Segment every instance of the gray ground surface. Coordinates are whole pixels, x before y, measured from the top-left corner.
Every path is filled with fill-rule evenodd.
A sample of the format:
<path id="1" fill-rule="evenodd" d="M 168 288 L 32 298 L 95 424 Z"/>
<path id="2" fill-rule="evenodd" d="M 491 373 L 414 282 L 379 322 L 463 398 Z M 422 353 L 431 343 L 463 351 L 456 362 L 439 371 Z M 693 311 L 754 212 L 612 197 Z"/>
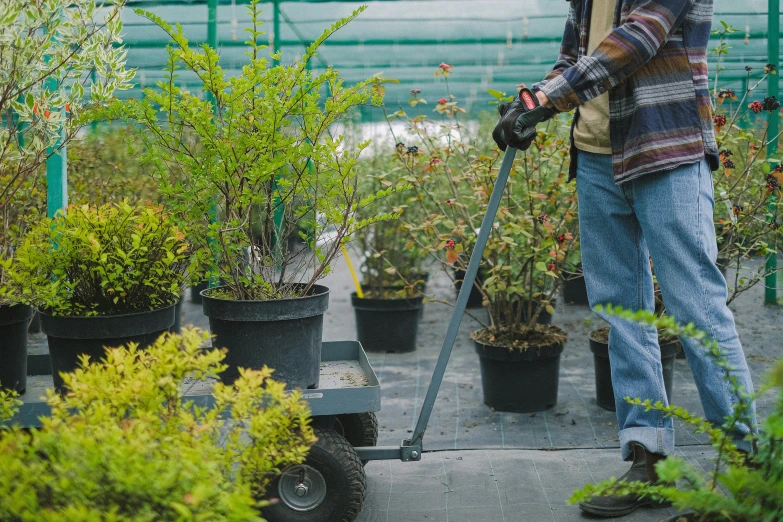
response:
<path id="1" fill-rule="evenodd" d="M 425 438 L 426 455 L 420 463 L 372 462 L 367 465 L 368 485 L 366 505 L 358 520 L 362 522 L 465 521 L 489 522 L 582 520 L 579 510 L 565 502 L 573 490 L 584 483 L 622 474 L 627 466 L 619 460 L 616 416 L 596 406 L 594 370 L 587 335 L 601 323 L 586 306 L 558 304 L 554 322 L 570 335 L 561 362 L 558 404 L 552 409 L 536 414 L 513 414 L 494 412 L 483 404 L 478 361 L 468 334 L 479 327 L 477 321 L 465 316 Z M 409 354 L 368 354 L 381 383 L 382 409 L 378 414 L 381 445 L 396 445 L 413 430 L 452 310 L 445 304 L 427 303 L 418 334 L 418 350 Z M 732 305 L 747 358 L 757 386 L 773 361 L 783 356 L 783 308 L 763 306 L 763 289 L 759 286 L 746 293 Z M 356 339 L 354 315 L 350 304 L 351 280 L 341 260 L 333 273 L 323 283 L 331 288 L 330 306 L 325 318 L 324 341 Z M 703 412 L 686 360 L 677 360 L 672 401 L 699 415 Z M 694 462 L 708 464 L 710 451 L 703 438 L 676 422 L 677 450 Z M 432 276 L 428 290 L 441 298 L 451 298 L 454 294 L 446 275 L 438 272 Z M 182 322 L 209 327 L 200 306 L 185 303 Z M 668 510 L 639 512 L 624 520 L 657 521 L 668 515 Z M 46 346 L 43 336 L 34 336 L 30 349 L 34 352 Z M 762 416 L 773 400 L 768 396 L 757 405 Z"/>

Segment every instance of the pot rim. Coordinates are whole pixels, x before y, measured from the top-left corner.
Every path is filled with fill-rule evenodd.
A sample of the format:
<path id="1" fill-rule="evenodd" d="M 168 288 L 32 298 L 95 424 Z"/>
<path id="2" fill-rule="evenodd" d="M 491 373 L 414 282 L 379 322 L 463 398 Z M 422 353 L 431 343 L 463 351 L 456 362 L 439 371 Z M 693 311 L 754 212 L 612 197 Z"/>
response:
<path id="1" fill-rule="evenodd" d="M 228 285 L 222 285 L 211 288 L 207 288 L 199 292 L 202 298 L 218 302 L 245 303 L 250 304 L 273 303 L 279 303 L 316 298 L 330 293 L 330 289 L 323 285 L 312 285 L 312 290 L 320 289 L 319 291 L 310 295 L 277 299 L 257 300 L 246 300 L 222 299 L 209 296 L 205 292 L 228 287 Z M 305 283 L 296 283 L 292 286 L 305 286 Z"/>
<path id="2" fill-rule="evenodd" d="M 11 304 L 0 304 L 0 310 L 2 310 L 4 315 L 10 315 L 11 317 L 7 319 L 5 318 L 0 319 L 0 326 L 4 326 L 24 322 L 29 322 L 32 318 L 35 312 L 34 307 L 20 303 L 13 303 Z"/>
<path id="3" fill-rule="evenodd" d="M 489 344 L 479 341 L 475 337 L 474 335 L 487 329 L 482 328 L 471 332 L 470 337 L 480 358 L 484 357 L 480 351 L 488 348 L 498 354 L 503 356 L 502 359 L 533 360 L 547 359 L 560 356 L 564 350 L 567 339 L 560 342 L 555 342 L 545 345 L 531 345 L 523 351 L 511 349 L 507 346 L 493 344 Z M 551 329 L 556 329 L 565 334 L 563 330 L 554 325 L 539 325 Z M 485 357 L 495 359 L 498 357 Z"/>
<path id="4" fill-rule="evenodd" d="M 176 303 L 164 307 L 140 312 L 124 314 L 87 316 L 52 315 L 42 310 L 38 310 L 41 318 L 41 329 L 47 336 L 72 339 L 112 339 L 125 337 L 133 335 L 144 335 L 168 330 L 174 324 Z M 94 328 L 89 334 L 73 325 L 80 325 L 86 328 Z M 129 325 L 134 325 L 130 329 Z M 78 330 L 78 334 L 73 333 Z"/>

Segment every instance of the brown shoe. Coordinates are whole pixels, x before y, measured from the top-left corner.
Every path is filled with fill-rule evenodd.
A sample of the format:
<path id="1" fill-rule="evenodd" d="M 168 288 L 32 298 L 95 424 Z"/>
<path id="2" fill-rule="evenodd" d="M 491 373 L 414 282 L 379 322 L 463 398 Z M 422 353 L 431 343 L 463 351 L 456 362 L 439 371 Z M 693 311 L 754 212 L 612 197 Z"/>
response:
<path id="1" fill-rule="evenodd" d="M 580 503 L 579 506 L 582 511 L 593 515 L 610 518 L 624 516 L 629 514 L 641 507 L 660 508 L 670 507 L 670 503 L 657 501 L 649 498 L 641 498 L 635 495 L 628 495 L 622 496 L 615 495 L 595 497 L 589 501 Z M 620 481 L 633 482 L 658 483 L 658 477 L 654 467 L 656 462 L 665 458 L 663 455 L 648 452 L 642 445 L 633 442 L 631 446 L 633 453 L 633 462 L 629 471 L 621 477 Z"/>

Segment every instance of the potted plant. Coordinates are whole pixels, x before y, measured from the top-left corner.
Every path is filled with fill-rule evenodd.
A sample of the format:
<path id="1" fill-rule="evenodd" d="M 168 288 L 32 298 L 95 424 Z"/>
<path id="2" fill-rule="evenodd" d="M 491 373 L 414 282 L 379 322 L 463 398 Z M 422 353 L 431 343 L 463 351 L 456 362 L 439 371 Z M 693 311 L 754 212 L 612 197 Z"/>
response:
<path id="1" fill-rule="evenodd" d="M 780 447 L 783 436 L 783 360 L 779 362 L 768 374 L 768 383 L 757 393 L 745 391 L 731 373 L 731 365 L 723 355 L 717 342 L 693 327 L 678 325 L 672 317 L 658 317 L 645 311 L 635 312 L 607 307 L 606 312 L 644 325 L 663 328 L 672 336 L 687 336 L 698 340 L 716 364 L 725 369 L 725 378 L 738 399 L 731 413 L 720 428 L 678 406 L 653 403 L 649 400 L 626 398 L 628 402 L 639 407 L 655 410 L 666 416 L 676 418 L 707 435 L 715 452 L 714 465 L 707 468 L 692 465 L 687 459 L 672 455 L 654 465 L 660 483 L 622 482 L 612 479 L 596 484 L 589 484 L 572 495 L 570 501 L 574 503 L 605 495 L 633 495 L 649 497 L 655 501 L 669 502 L 677 509 L 686 512 L 666 519 L 670 522 L 753 522 L 763 520 L 779 520 L 783 509 L 783 462 Z M 778 396 L 762 425 L 745 438 L 751 446 L 758 449 L 757 453 L 749 454 L 739 451 L 730 434 L 740 424 L 749 425 L 752 402 L 764 393 L 774 391 Z"/>
<path id="2" fill-rule="evenodd" d="M 47 335 L 55 387 L 62 391 L 63 383 L 60 373 L 74 370 L 85 355 L 93 359 L 103 356 L 103 347 L 134 342 L 144 348 L 174 324 L 175 307 L 188 265 L 189 249 L 183 234 L 159 207 L 133 207 L 124 202 L 96 207 L 70 206 L 53 218 L 41 219 L 25 236 L 9 269 L 10 285 L 17 299 L 26 304 L 34 304 L 40 311 L 43 332 Z"/>
<path id="3" fill-rule="evenodd" d="M 0 483 L 3 489 L 0 520 L 109 520 L 173 522 L 187 520 L 262 522 L 262 509 L 277 492 L 270 483 L 280 471 L 303 463 L 309 451 L 325 453 L 322 442 L 315 439 L 307 405 L 298 393 L 284 392 L 284 385 L 271 379 L 272 370 L 246 371 L 232 387 L 214 383 L 210 398 L 214 408 L 195 408 L 183 398 L 190 382 L 214 379 L 224 368 L 222 351 L 203 349 L 210 335 L 188 327 L 179 335 L 164 335 L 145 351 L 133 346 L 107 349 L 101 363 L 81 364 L 73 373 L 63 374 L 69 395 L 50 394 L 45 398 L 51 414 L 41 418 L 42 427 L 33 430 L 7 426 L 19 403 L 12 394 L 0 391 Z"/>
<path id="4" fill-rule="evenodd" d="M 124 69 L 125 52 L 122 46 L 120 16 L 123 1 L 116 2 L 102 10 L 97 10 L 95 0 L 34 0 L 20 2 L 2 1 L 3 37 L 0 44 L 0 112 L 3 116 L 3 138 L 0 142 L 0 215 L 3 222 L 0 237 L 0 336 L 3 340 L 0 349 L 0 385 L 23 392 L 26 386 L 27 330 L 34 311 L 28 306 L 20 303 L 6 285 L 8 278 L 6 271 L 14 256 L 19 239 L 46 208 L 46 188 L 39 178 L 41 167 L 52 154 L 59 153 L 90 119 L 93 108 L 110 100 L 115 90 L 127 88 L 134 71 Z"/>
<path id="5" fill-rule="evenodd" d="M 482 328 L 472 334 L 481 367 L 485 403 L 496 410 L 522 412 L 543 410 L 554 405 L 557 399 L 559 360 L 568 335 L 555 326 L 539 324 L 539 320 L 554 313 L 554 301 L 561 284 L 560 269 L 576 240 L 576 198 L 567 182 L 567 160 L 565 141 L 558 135 L 566 129 L 553 120 L 538 136 L 531 149 L 519 155 L 507 186 L 503 202 L 485 250 L 482 282 L 478 287 L 489 316 L 489 322 L 480 321 Z M 394 114 L 408 123 L 408 134 L 420 139 L 416 144 L 397 148 L 400 160 L 406 171 L 403 180 L 411 184 L 425 210 L 422 217 L 409 224 L 413 240 L 448 269 L 465 271 L 477 226 L 481 223 L 495 180 L 500 159 L 487 139 L 492 134 L 481 126 L 473 132 L 460 122 L 461 109 L 453 96 L 439 99 L 434 111 L 441 117 L 437 125 L 431 124 L 427 115 L 409 116 L 403 111 Z M 441 64 L 439 73 L 446 81 L 453 72 L 451 65 Z M 423 102 L 415 92 L 411 105 L 418 111 Z M 503 93 L 494 93 L 500 99 Z"/>
<path id="6" fill-rule="evenodd" d="M 357 234 L 354 243 L 361 253 L 362 297 L 356 291 L 350 295 L 356 318 L 358 338 L 367 351 L 401 353 L 415 351 L 418 325 L 424 309 L 424 293 L 428 277 L 423 265 L 426 256 L 409 237 L 407 225 L 399 216 L 406 214 L 406 221 L 416 219 L 413 215 L 419 207 L 410 204 L 411 194 L 406 183 L 396 178 L 394 170 L 397 166 L 387 160 L 388 155 L 376 154 L 362 176 L 361 184 L 366 192 L 386 194 L 382 205 L 390 211 L 391 219 L 378 220 Z M 379 213 L 376 208 L 367 206 L 360 213 L 360 219 L 371 219 Z"/>
<path id="7" fill-rule="evenodd" d="M 192 49 L 179 26 L 173 27 L 152 13 L 136 10 L 173 39 L 168 51 L 167 79 L 146 90 L 144 98 L 116 104 L 106 112 L 134 125 L 147 150 L 142 158 L 151 166 L 170 213 L 189 228 L 189 238 L 194 244 L 197 270 L 223 285 L 201 291 L 204 312 L 209 318 L 214 347 L 227 347 L 225 383 L 238 378 L 240 367 L 259 369 L 266 365 L 275 368 L 277 378 L 292 387 L 309 388 L 318 386 L 323 316 L 328 305 L 329 289 L 319 285 L 350 235 L 367 224 L 356 220 L 357 209 L 368 203 L 357 190 L 358 157 L 367 144 L 345 149 L 342 136 L 334 134 L 333 127 L 348 110 L 361 105 L 379 105 L 384 90 L 379 76 L 347 87 L 334 69 L 314 74 L 308 64 L 326 39 L 364 10 L 336 23 L 309 46 L 301 58 L 288 64 L 273 65 L 263 50 L 259 1 L 252 1 L 248 7 L 251 22 L 246 43 L 249 60 L 236 75 L 221 68 L 218 51 L 203 45 Z M 178 69 L 188 71 L 203 81 L 202 96 L 181 88 L 175 79 Z M 298 233 L 302 218 L 309 216 L 308 249 L 292 248 L 288 237 Z M 270 58 L 280 60 L 279 52 Z"/>
<path id="8" fill-rule="evenodd" d="M 779 136 L 770 136 L 769 119 L 779 117 L 780 102 L 774 97 L 758 98 L 756 92 L 769 76 L 777 73 L 773 64 L 755 67 L 746 66 L 746 88 L 739 98 L 733 89 L 718 89 L 722 69 L 721 60 L 730 52 L 725 36 L 737 31 L 731 25 L 724 24 L 712 33 L 720 38 L 719 44 L 713 51 L 716 56 L 714 100 L 713 106 L 716 138 L 720 151 L 721 168 L 713 175 L 715 202 L 714 218 L 718 245 L 718 266 L 727 278 L 729 290 L 728 303 L 732 302 L 744 292 L 781 270 L 780 266 L 763 264 L 745 265 L 752 255 L 765 256 L 772 253 L 783 235 L 783 221 L 779 214 L 780 189 L 783 185 L 783 167 L 774 165 L 766 160 L 769 145 L 778 140 Z"/>

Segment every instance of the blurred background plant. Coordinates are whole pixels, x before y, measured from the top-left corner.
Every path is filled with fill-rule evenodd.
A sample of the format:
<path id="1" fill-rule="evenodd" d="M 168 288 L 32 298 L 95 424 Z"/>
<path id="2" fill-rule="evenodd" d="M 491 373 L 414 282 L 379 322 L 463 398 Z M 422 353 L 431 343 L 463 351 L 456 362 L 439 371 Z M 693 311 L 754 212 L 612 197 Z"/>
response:
<path id="1" fill-rule="evenodd" d="M 99 10 L 95 0 L 32 0 L 25 2 L 14 0 L 0 0 L 0 24 L 3 36 L 0 40 L 0 109 L 4 123 L 0 128 L 0 214 L 4 220 L 0 237 L 0 258 L 12 256 L 14 247 L 29 225 L 45 212 L 42 198 L 46 190 L 38 180 L 38 173 L 49 157 L 58 152 L 93 118 L 94 110 L 112 99 L 116 91 L 129 88 L 135 71 L 125 68 L 126 52 L 122 45 L 120 13 L 125 1 L 116 1 Z M 6 278 L 0 270 L 0 287 Z"/>
<path id="2" fill-rule="evenodd" d="M 768 146 L 779 141 L 780 135 L 769 136 L 769 118 L 779 118 L 780 102 L 773 97 L 752 101 L 756 90 L 765 85 L 768 76 L 778 74 L 773 65 L 746 66 L 746 90 L 738 94 L 734 90 L 719 88 L 723 63 L 731 48 L 726 41 L 727 36 L 738 30 L 721 21 L 721 27 L 713 31 L 713 35 L 719 37 L 718 46 L 711 51 L 715 57 L 714 95 L 715 131 L 719 149 L 721 166 L 713 175 L 715 202 L 714 218 L 718 243 L 718 265 L 725 272 L 728 268 L 729 303 L 770 275 L 779 272 L 780 267 L 755 266 L 746 263 L 753 256 L 765 256 L 778 250 L 783 234 L 783 219 L 780 215 L 779 205 L 783 183 L 783 169 L 775 158 L 766 159 Z"/>
<path id="3" fill-rule="evenodd" d="M 567 182 L 568 161 L 567 116 L 561 116 L 540 130 L 532 148 L 518 156 L 505 191 L 504 199 L 485 251 L 480 280 L 476 282 L 489 313 L 491 329 L 505 330 L 522 339 L 530 332 L 543 312 L 553 313 L 554 300 L 563 280 L 564 266 L 573 267 L 578 256 L 577 200 L 573 184 Z M 488 113 L 477 122 L 461 122 L 462 109 L 448 90 L 448 79 L 454 70 L 449 64 L 441 64 L 435 74 L 445 79 L 446 96 L 438 100 L 432 111 L 423 109 L 427 102 L 418 90 L 412 90 L 411 109 L 401 109 L 387 116 L 393 133 L 392 121 L 401 120 L 405 125 L 405 143 L 395 136 L 397 157 L 402 169 L 400 180 L 413 186 L 409 206 L 417 206 L 416 219 L 407 219 L 407 211 L 400 216 L 410 235 L 410 243 L 439 263 L 452 277 L 464 271 L 496 179 L 500 158 L 490 137 L 496 117 Z M 502 93 L 493 93 L 500 100 L 506 96 Z"/>

